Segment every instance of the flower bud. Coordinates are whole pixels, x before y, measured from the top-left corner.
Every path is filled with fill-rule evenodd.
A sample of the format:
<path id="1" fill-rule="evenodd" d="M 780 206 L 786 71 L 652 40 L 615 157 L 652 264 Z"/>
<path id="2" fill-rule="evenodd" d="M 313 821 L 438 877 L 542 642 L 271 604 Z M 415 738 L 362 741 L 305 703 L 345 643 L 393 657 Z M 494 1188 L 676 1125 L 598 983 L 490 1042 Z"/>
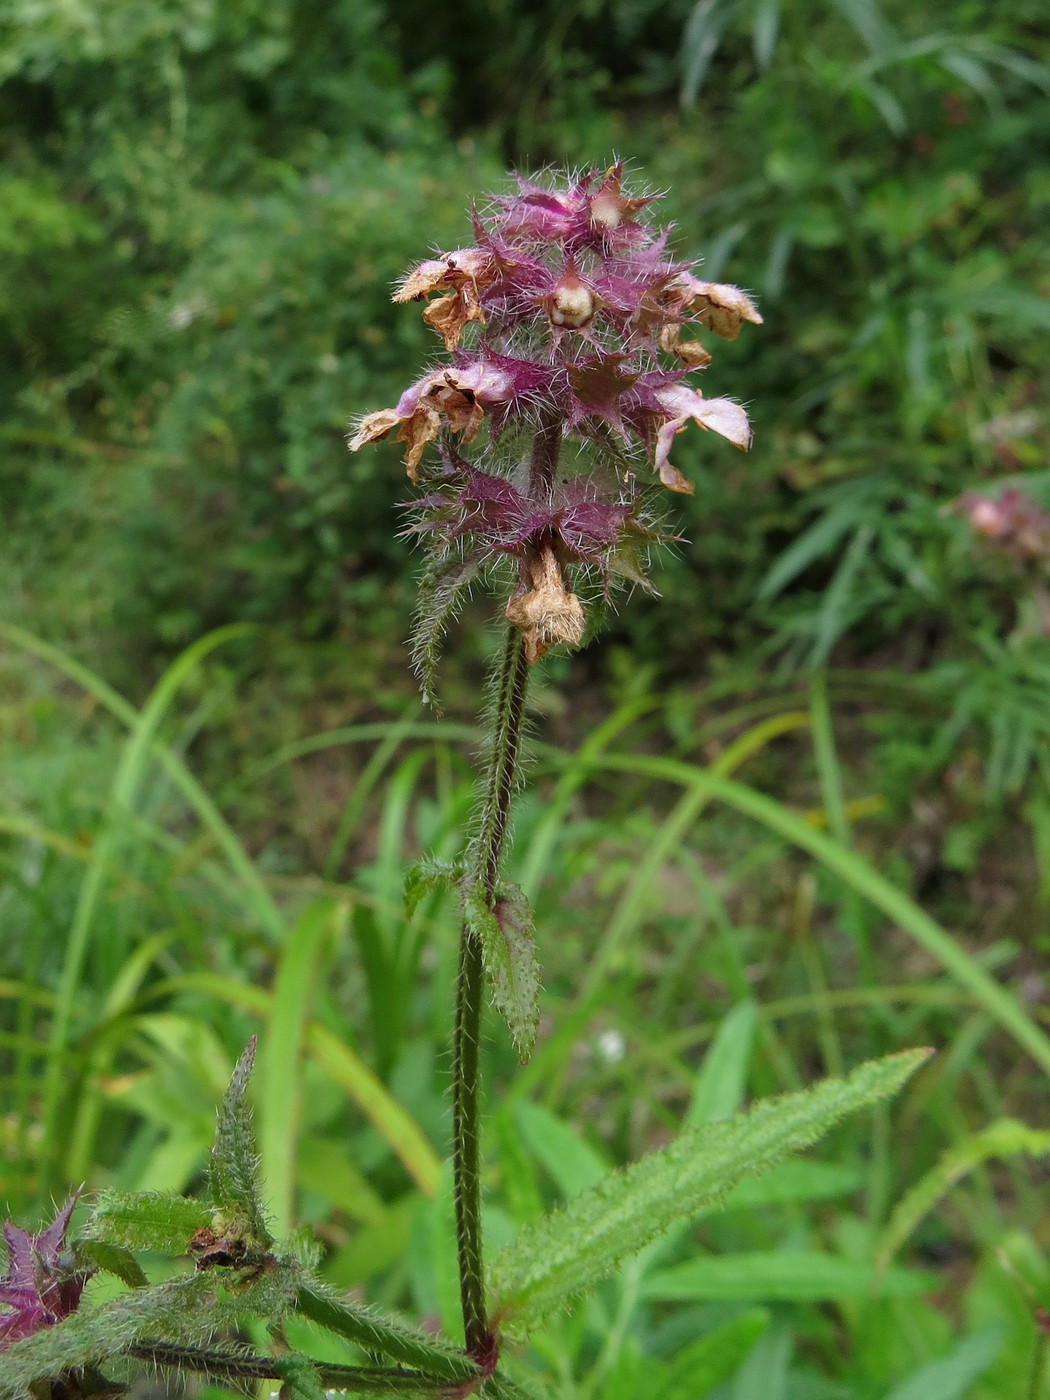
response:
<path id="1" fill-rule="evenodd" d="M 597 302 L 593 293 L 569 266 L 548 298 L 548 312 L 553 325 L 568 329 L 581 329 L 591 321 L 597 308 Z"/>

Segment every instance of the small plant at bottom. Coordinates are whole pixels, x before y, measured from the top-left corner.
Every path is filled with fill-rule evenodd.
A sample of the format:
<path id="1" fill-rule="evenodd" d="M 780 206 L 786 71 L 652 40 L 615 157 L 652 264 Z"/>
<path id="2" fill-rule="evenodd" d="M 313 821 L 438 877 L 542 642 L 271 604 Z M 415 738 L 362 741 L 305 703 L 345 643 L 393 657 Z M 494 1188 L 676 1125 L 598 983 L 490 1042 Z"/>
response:
<path id="1" fill-rule="evenodd" d="M 667 253 L 669 230 L 655 228 L 643 217 L 654 196 L 628 194 L 616 166 L 563 184 L 519 181 L 517 192 L 473 213 L 473 245 L 429 258 L 406 275 L 394 300 L 427 299 L 423 317 L 444 341 L 446 358 L 407 389 L 395 407 L 360 417 L 350 444 L 353 450 L 397 432 L 410 478 L 421 485 L 407 531 L 428 546 L 414 656 L 429 700 L 440 635 L 467 589 L 483 579 L 501 591 L 506 634 L 491 686 L 476 819 L 460 863 L 422 862 L 409 879 L 409 902 L 442 880 L 458 887 L 463 912 L 452 1062 L 453 1168 L 463 1344 L 443 1341 L 337 1295 L 321 1282 L 309 1250 L 273 1240 L 267 1228 L 245 1095 L 255 1043 L 241 1057 L 220 1110 L 210 1162 L 210 1203 L 171 1195 L 102 1193 L 72 1243 L 64 1242 L 73 1202 L 37 1237 L 7 1226 L 9 1269 L 0 1286 L 0 1400 L 117 1394 L 128 1361 L 178 1367 L 230 1381 L 272 1380 L 310 1400 L 331 1389 L 357 1394 L 517 1397 L 526 1392 L 504 1372 L 503 1345 L 579 1297 L 632 1253 L 721 1200 L 737 1181 L 812 1143 L 841 1117 L 896 1092 L 928 1052 L 908 1051 L 681 1135 L 668 1146 L 603 1179 L 561 1209 L 529 1224 L 486 1270 L 482 1235 L 479 1151 L 479 1043 L 486 993 L 504 1017 L 521 1060 L 529 1058 L 538 1024 L 539 973 L 533 917 L 526 896 L 502 874 L 512 799 L 517 786 L 529 672 L 553 648 L 578 646 L 619 582 L 646 588 L 646 554 L 662 538 L 655 495 L 694 489 L 669 459 L 674 439 L 691 421 L 746 450 L 751 435 L 745 411 L 729 398 L 706 399 L 688 380 L 711 359 L 690 326 L 730 339 L 760 316 L 748 295 L 733 287 L 706 282 Z M 288 1346 L 282 1324 L 297 1312 L 356 1345 L 361 1364 L 328 1365 Z M 194 1272 L 150 1286 L 135 1256 L 145 1250 L 193 1258 Z M 128 1291 L 98 1306 L 78 1307 L 85 1279 L 100 1268 L 118 1276 Z M 238 1340 L 245 1318 L 261 1320 L 272 1347 L 251 1347 Z"/>

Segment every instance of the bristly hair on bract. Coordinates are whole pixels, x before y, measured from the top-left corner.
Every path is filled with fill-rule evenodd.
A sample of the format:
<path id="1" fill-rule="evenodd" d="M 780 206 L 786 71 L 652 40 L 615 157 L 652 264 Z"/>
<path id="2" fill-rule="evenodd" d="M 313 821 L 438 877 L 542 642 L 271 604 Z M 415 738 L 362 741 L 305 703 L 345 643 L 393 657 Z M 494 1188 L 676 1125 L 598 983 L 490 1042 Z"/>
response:
<path id="1" fill-rule="evenodd" d="M 394 434 L 404 446 L 407 473 L 423 494 L 406 504 L 412 520 L 404 532 L 427 547 L 414 652 L 426 699 L 433 700 L 432 675 L 443 630 L 477 580 L 506 581 L 505 616 L 522 634 L 529 663 L 555 646 L 578 647 L 585 633 L 585 609 L 574 589 L 588 576 L 597 579 L 603 601 L 616 581 L 645 587 L 649 548 L 665 540 L 652 505 L 657 484 L 685 495 L 695 487 L 669 460 L 674 439 L 692 421 L 746 451 L 752 438 L 745 409 L 729 398 L 705 398 L 690 380 L 712 357 L 690 326 L 730 340 L 761 318 L 750 297 L 736 287 L 700 280 L 694 263 L 673 260 L 667 249 L 671 226 L 654 226 L 646 218 L 658 195 L 628 193 L 619 160 L 608 168 L 542 181 L 516 176 L 514 193 L 492 196 L 471 211 L 472 244 L 435 254 L 408 271 L 394 290 L 395 302 L 422 301 L 424 321 L 442 338 L 445 357 L 405 390 L 395 407 L 364 414 L 354 423 L 351 451 Z"/>

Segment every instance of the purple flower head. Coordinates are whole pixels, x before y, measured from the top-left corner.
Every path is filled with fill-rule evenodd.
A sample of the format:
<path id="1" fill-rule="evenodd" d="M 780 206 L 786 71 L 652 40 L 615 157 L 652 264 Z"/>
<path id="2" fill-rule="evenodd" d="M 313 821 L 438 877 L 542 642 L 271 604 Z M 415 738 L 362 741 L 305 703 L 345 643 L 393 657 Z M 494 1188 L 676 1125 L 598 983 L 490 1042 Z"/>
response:
<path id="1" fill-rule="evenodd" d="M 669 460 L 673 441 L 692 422 L 746 451 L 752 437 L 744 409 L 728 398 L 706 399 L 689 378 L 712 358 L 699 334 L 735 339 L 744 323 L 762 321 L 751 299 L 736 287 L 699 280 L 692 264 L 668 256 L 668 229 L 651 226 L 644 216 L 656 197 L 625 192 L 622 163 L 549 186 L 518 177 L 516 191 L 472 212 L 474 246 L 434 254 L 408 272 L 394 292 L 396 302 L 424 301 L 423 320 L 441 337 L 448 359 L 408 388 L 395 406 L 361 416 L 349 443 L 352 450 L 395 433 L 411 480 L 420 480 L 426 446 L 444 436 L 445 450 L 410 532 L 430 542 L 438 571 L 443 561 L 454 560 L 457 580 L 473 576 L 488 561 L 517 556 L 520 582 L 506 614 L 525 634 L 530 655 L 540 655 L 552 641 L 577 641 L 582 634 L 582 606 L 565 585 L 563 570 L 595 566 L 605 582 L 617 571 L 638 582 L 642 575 L 637 553 L 643 472 L 674 492 L 691 493 L 694 486 Z M 470 463 L 450 450 L 453 436 L 464 450 L 477 442 L 482 424 L 488 427 Z M 568 473 L 559 456 L 566 439 L 583 444 Z M 480 467 L 477 453 L 488 450 L 493 460 Z"/>
<path id="2" fill-rule="evenodd" d="M 54 1324 L 77 1309 L 84 1286 L 93 1271 L 76 1267 L 72 1257 L 65 1247 L 65 1235 L 78 1193 L 71 1198 L 45 1230 L 35 1236 L 8 1221 L 2 1225 L 8 1253 L 7 1271 L 0 1279 L 0 1333 L 0 1353 L 16 1342 Z"/>

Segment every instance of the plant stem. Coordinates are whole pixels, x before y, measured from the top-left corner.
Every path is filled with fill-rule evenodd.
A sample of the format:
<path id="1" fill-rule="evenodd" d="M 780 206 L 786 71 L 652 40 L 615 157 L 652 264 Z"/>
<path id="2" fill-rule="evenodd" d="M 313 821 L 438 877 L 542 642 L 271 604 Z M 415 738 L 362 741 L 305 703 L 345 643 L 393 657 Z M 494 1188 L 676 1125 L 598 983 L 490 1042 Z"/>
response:
<path id="1" fill-rule="evenodd" d="M 552 412 L 540 421 L 533 443 L 530 459 L 530 471 L 529 494 L 535 500 L 550 495 L 554 482 L 561 447 L 563 421 L 556 411 Z"/>
<path id="2" fill-rule="evenodd" d="M 498 1347 L 488 1324 L 485 1300 L 480 1205 L 479 1129 L 480 1102 L 480 1035 L 484 988 L 483 952 L 480 938 L 464 923 L 461 935 L 453 1042 L 452 1090 L 454 1199 L 462 1313 L 467 1354 L 487 1373 L 495 1366 Z M 512 625 L 508 631 L 488 717 L 490 738 L 481 809 L 471 849 L 467 879 L 478 883 L 490 909 L 495 903 L 512 796 L 516 786 L 529 667 L 522 634 Z M 530 496 L 549 500 L 559 459 L 563 422 L 554 410 L 538 425 L 530 458 Z"/>
<path id="3" fill-rule="evenodd" d="M 453 1045 L 452 1105 L 453 1111 L 453 1166 L 456 1228 L 462 1310 L 467 1354 L 485 1369 L 495 1363 L 495 1342 L 488 1325 L 484 1291 L 480 1207 L 479 1126 L 480 1090 L 479 1055 L 484 974 L 481 941 L 464 923 L 461 935 Z M 521 634 L 512 626 L 508 632 L 493 698 L 490 747 L 476 837 L 472 843 L 469 878 L 478 881 L 490 907 L 495 900 L 512 795 L 515 788 L 529 669 Z"/>
<path id="4" fill-rule="evenodd" d="M 290 1370 L 284 1358 L 250 1353 L 198 1348 L 161 1341 L 145 1340 L 129 1348 L 127 1354 L 136 1359 L 158 1365 L 203 1372 L 210 1378 L 234 1380 L 270 1380 L 283 1378 Z M 351 1366 L 314 1361 L 313 1365 L 323 1385 L 355 1394 L 375 1392 L 382 1395 L 403 1394 L 415 1396 L 428 1392 L 448 1394 L 448 1378 L 397 1368 Z"/>

